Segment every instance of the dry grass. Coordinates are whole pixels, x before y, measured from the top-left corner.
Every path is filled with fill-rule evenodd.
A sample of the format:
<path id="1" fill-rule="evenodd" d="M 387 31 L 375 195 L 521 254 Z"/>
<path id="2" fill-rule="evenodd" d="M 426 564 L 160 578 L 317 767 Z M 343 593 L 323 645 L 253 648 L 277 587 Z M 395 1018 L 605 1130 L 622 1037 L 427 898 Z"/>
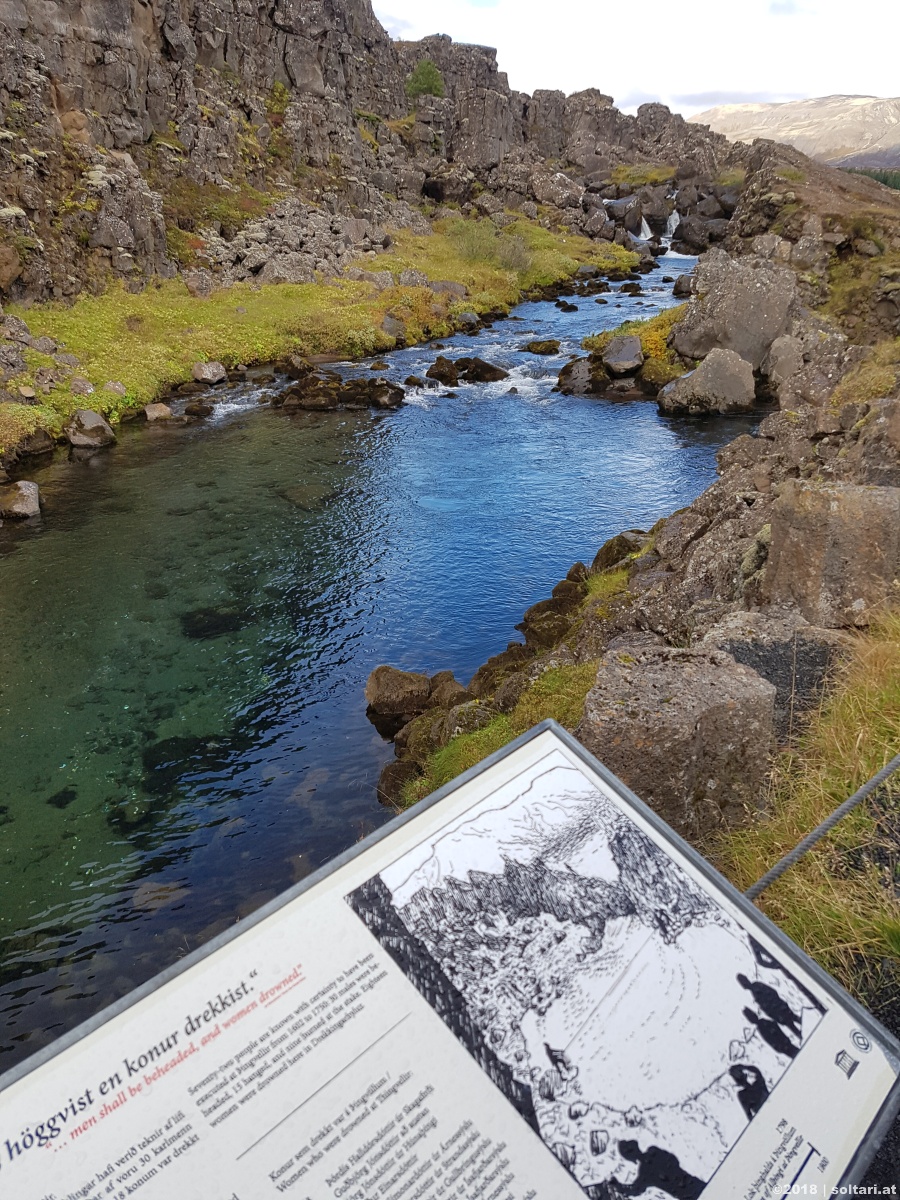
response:
<path id="1" fill-rule="evenodd" d="M 750 886 L 900 750 L 900 614 L 893 613 L 857 639 L 830 696 L 812 720 L 798 747 L 782 755 L 777 764 L 767 813 L 744 828 L 725 834 L 711 852 L 721 869 L 743 891 Z M 847 986 L 862 993 L 878 985 L 882 962 L 900 954 L 900 903 L 895 892 L 900 864 L 896 835 L 900 806 L 900 782 L 894 781 L 893 797 L 877 806 L 868 800 L 761 897 L 760 906 L 786 933 Z"/>
<path id="2" fill-rule="evenodd" d="M 900 377 L 900 338 L 882 341 L 874 347 L 871 357 L 850 372 L 838 385 L 832 394 L 829 404 L 836 409 L 847 403 L 870 402 L 879 398 L 892 396 L 896 391 Z"/>

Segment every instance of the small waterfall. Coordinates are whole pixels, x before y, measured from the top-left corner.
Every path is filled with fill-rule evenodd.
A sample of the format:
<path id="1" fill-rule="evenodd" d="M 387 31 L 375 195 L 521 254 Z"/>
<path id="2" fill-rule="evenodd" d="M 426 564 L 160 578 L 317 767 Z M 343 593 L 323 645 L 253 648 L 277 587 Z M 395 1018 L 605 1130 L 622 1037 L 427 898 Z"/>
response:
<path id="1" fill-rule="evenodd" d="M 680 214 L 675 210 L 673 210 L 668 219 L 665 231 L 665 237 L 671 239 L 674 235 L 681 221 Z"/>
<path id="2" fill-rule="evenodd" d="M 641 240 L 648 241 L 652 239 L 652 231 L 646 219 L 642 217 L 641 229 L 639 236 Z"/>

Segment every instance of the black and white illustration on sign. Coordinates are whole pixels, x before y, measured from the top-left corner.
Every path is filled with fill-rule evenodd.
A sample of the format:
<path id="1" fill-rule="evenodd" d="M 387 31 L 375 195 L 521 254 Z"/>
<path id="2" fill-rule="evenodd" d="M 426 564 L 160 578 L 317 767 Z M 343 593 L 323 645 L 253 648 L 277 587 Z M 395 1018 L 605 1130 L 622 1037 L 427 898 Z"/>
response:
<path id="1" fill-rule="evenodd" d="M 696 1200 L 793 1062 L 825 1011 L 814 997 L 656 842 L 559 751 L 553 752 L 347 896 L 347 901 L 441 1018 L 592 1200 L 639 1196 L 647 1200 Z"/>

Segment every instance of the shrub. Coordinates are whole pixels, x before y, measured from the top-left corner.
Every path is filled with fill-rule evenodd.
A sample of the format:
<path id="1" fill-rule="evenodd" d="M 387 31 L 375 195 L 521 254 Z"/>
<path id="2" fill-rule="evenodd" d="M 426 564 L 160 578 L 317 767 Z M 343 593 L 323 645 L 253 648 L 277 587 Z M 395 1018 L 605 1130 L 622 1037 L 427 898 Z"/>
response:
<path id="1" fill-rule="evenodd" d="M 424 95 L 431 95 L 442 98 L 445 94 L 445 88 L 442 76 L 435 64 L 429 59 L 424 59 L 419 62 L 409 77 L 406 83 L 406 93 L 412 100 Z"/>

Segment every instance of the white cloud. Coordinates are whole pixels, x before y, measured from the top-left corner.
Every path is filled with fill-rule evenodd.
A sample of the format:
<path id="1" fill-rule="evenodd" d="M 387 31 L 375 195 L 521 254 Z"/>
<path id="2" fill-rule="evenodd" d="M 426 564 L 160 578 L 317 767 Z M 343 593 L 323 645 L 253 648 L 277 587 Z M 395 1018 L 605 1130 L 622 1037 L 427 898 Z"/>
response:
<path id="1" fill-rule="evenodd" d="M 538 88 L 556 88 L 568 93 L 594 86 L 627 108 L 655 98 L 686 114 L 711 106 L 710 95 L 752 99 L 782 99 L 843 93 L 892 96 L 899 93 L 892 32 L 896 22 L 895 0 L 856 0 L 850 16 L 843 0 L 746 0 L 726 11 L 719 0 L 693 0 L 690 6 L 678 6 L 671 0 L 644 0 L 627 27 L 597 0 L 572 0 L 556 15 L 544 0 L 443 0 L 439 6 L 410 0 L 374 0 L 376 10 L 408 39 L 446 32 L 457 41 L 496 46 L 501 70 L 507 71 L 512 87 L 531 93 Z M 865 38 L 852 33 L 859 29 L 868 30 Z"/>

